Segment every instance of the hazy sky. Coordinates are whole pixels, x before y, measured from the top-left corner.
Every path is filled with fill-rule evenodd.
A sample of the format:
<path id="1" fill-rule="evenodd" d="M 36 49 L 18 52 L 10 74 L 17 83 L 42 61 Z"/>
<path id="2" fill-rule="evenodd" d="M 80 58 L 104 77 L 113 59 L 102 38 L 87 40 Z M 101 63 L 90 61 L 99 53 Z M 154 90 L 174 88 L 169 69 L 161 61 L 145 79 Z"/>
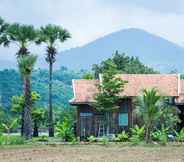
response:
<path id="1" fill-rule="evenodd" d="M 0 0 L 0 15 L 5 19 L 10 22 L 19 22 L 29 24 L 33 24 L 36 26 L 45 25 L 43 24 L 51 23 L 61 25 L 66 28 L 70 31 L 72 35 L 72 39 L 63 45 L 63 48 L 69 48 L 82 45 L 91 41 L 106 34 L 122 29 L 126 28 L 133 27 L 144 29 L 152 33 L 156 34 L 176 43 L 180 44 L 184 44 L 184 0 L 28 0 Z M 0 53 L 6 49 L 0 48 Z"/>

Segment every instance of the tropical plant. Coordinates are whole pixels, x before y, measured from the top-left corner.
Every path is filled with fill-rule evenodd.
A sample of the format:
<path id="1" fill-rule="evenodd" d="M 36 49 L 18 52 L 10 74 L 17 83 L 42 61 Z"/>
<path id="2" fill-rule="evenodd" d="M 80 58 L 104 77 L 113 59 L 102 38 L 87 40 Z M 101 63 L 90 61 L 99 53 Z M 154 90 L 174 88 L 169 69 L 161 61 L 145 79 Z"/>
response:
<path id="1" fill-rule="evenodd" d="M 146 90 L 143 90 L 143 96 L 139 97 L 136 104 L 137 104 L 137 108 L 138 110 L 137 112 L 139 116 L 141 116 L 145 124 L 145 139 L 146 143 L 152 142 L 151 141 L 151 133 L 155 125 L 157 120 L 158 120 L 161 115 L 160 106 L 160 102 L 161 96 L 159 96 L 157 91 L 156 89 L 152 89 L 148 90 L 144 89 Z"/>
<path id="2" fill-rule="evenodd" d="M 165 128 L 163 124 L 160 130 L 155 130 L 157 131 L 152 132 L 151 136 L 154 141 L 159 141 L 162 145 L 166 145 L 168 141 L 168 134 L 169 128 Z"/>
<path id="3" fill-rule="evenodd" d="M 107 62 L 106 63 L 108 64 L 108 68 L 103 72 L 101 80 L 101 84 L 98 84 L 97 87 L 99 90 L 95 97 L 95 101 L 93 105 L 97 110 L 97 111 L 101 112 L 105 114 L 106 127 L 106 132 L 107 136 L 109 134 L 110 124 L 110 114 L 114 111 L 116 111 L 119 107 L 117 104 L 118 102 L 121 98 L 119 94 L 122 90 L 123 91 L 124 86 L 127 82 L 116 76 L 118 73 L 116 65 L 110 60 Z"/>
<path id="4" fill-rule="evenodd" d="M 0 16 L 0 43 L 1 45 L 4 41 L 4 36 L 9 25 L 10 24 L 6 23 Z M 6 44 L 6 43 L 5 42 L 5 44 Z"/>
<path id="5" fill-rule="evenodd" d="M 11 119 L 7 120 L 7 122 L 2 123 L 1 126 L 8 134 L 9 135 L 10 135 L 10 131 L 14 128 L 16 128 L 18 125 L 18 118 L 14 118 L 16 119 Z"/>
<path id="6" fill-rule="evenodd" d="M 93 74 L 89 73 L 85 73 L 87 74 L 84 74 L 82 78 L 87 80 L 91 80 L 95 78 L 94 77 Z"/>
<path id="7" fill-rule="evenodd" d="M 90 143 L 98 141 L 96 140 L 98 139 L 94 136 L 92 135 L 87 138 L 87 139 Z"/>
<path id="8" fill-rule="evenodd" d="M 176 141 L 180 142 L 184 142 L 184 128 L 182 128 L 179 132 L 175 131 L 175 132 L 176 138 L 175 136 L 176 140 Z"/>
<path id="9" fill-rule="evenodd" d="M 129 134 L 124 131 L 120 132 L 122 133 L 117 134 L 117 138 L 116 136 L 115 141 L 120 142 L 127 142 L 129 137 L 128 135 Z"/>
<path id="10" fill-rule="evenodd" d="M 101 145 L 108 145 L 109 144 L 109 140 L 108 137 L 104 136 L 98 140 L 103 144 Z"/>
<path id="11" fill-rule="evenodd" d="M 24 115 L 23 119 L 24 123 L 23 127 L 24 131 L 24 135 L 26 139 L 30 139 L 32 136 L 32 125 L 31 108 L 32 105 L 31 100 L 31 74 L 32 72 L 37 59 L 37 56 L 33 55 L 26 55 L 28 56 L 19 57 L 18 60 L 19 69 L 24 79 L 24 94 L 25 100 L 24 104 L 23 117 Z"/>
<path id="12" fill-rule="evenodd" d="M 131 136 L 130 141 L 134 144 L 139 144 L 142 140 L 143 142 L 145 131 L 145 126 L 140 127 L 137 125 L 134 126 L 134 127 L 130 129 L 131 131 Z"/>
<path id="13" fill-rule="evenodd" d="M 57 136 L 62 138 L 62 140 L 67 141 L 72 141 L 72 140 L 74 137 L 73 127 L 72 126 L 71 121 L 66 118 L 65 118 L 63 122 L 60 123 L 59 121 L 56 126 L 56 130 Z"/>
<path id="14" fill-rule="evenodd" d="M 54 126 L 53 117 L 52 100 L 52 81 L 53 69 L 53 65 L 56 60 L 56 56 L 57 52 L 56 46 L 58 42 L 62 43 L 68 39 L 69 37 L 70 39 L 70 33 L 65 29 L 59 26 L 49 24 L 44 27 L 41 27 L 38 36 L 38 40 L 35 42 L 38 44 L 45 43 L 47 47 L 47 51 L 46 60 L 48 62 L 49 66 L 49 109 L 48 113 L 49 121 L 49 136 L 52 137 L 54 136 Z"/>
<path id="15" fill-rule="evenodd" d="M 20 68 L 24 65 L 25 67 L 25 63 L 26 59 L 29 63 L 31 63 L 31 60 L 35 62 L 36 61 L 36 57 L 34 60 L 33 56 L 29 56 L 31 57 L 30 62 L 28 57 L 24 58 L 22 57 L 27 56 L 30 54 L 28 50 L 28 46 L 35 41 L 37 34 L 33 26 L 29 25 L 21 25 L 17 23 L 15 23 L 10 25 L 9 24 L 3 35 L 2 35 L 0 40 L 0 44 L 2 44 L 6 47 L 8 47 L 10 43 L 12 43 L 16 44 L 18 48 L 19 48 L 17 53 L 16 53 L 18 61 L 18 64 L 19 68 Z M 21 134 L 26 136 L 27 139 L 31 138 L 30 132 L 28 132 L 32 129 L 28 127 L 27 128 L 28 125 L 31 126 L 31 116 L 23 113 L 27 112 L 28 107 L 26 107 L 30 104 L 26 105 L 25 103 L 24 111 L 22 113 L 22 129 Z M 26 87 L 30 84 L 28 83 L 30 79 L 28 76 L 29 75 L 23 75 L 23 72 L 31 70 L 28 67 L 25 71 L 22 69 L 19 69 L 22 75 L 23 79 L 24 87 Z M 26 103 L 28 103 L 30 99 L 28 99 L 30 96 L 25 96 Z M 30 116 L 29 119 L 24 116 Z M 29 95 L 28 94 L 29 92 L 27 91 L 28 93 L 25 93 L 25 95 Z M 26 127 L 24 127 L 24 122 L 27 122 L 25 123 Z M 23 119 L 28 119 L 28 121 L 26 121 Z M 23 77 L 26 76 L 26 78 Z M 21 66 L 20 64 L 21 62 Z"/>

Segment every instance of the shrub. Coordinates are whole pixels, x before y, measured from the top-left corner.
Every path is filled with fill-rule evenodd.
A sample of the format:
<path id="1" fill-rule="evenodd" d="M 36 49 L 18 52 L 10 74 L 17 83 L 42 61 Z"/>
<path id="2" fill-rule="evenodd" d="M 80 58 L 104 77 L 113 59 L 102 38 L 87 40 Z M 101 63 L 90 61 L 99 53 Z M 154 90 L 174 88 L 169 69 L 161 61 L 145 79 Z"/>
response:
<path id="1" fill-rule="evenodd" d="M 71 122 L 68 120 L 70 119 L 64 118 L 64 121 L 62 123 L 58 123 L 56 127 L 57 136 L 60 137 L 65 141 L 72 141 L 74 137 L 74 134 Z"/>
<path id="2" fill-rule="evenodd" d="M 101 138 L 100 141 L 103 145 L 107 145 L 109 143 L 109 139 L 105 136 Z"/>
<path id="3" fill-rule="evenodd" d="M 124 131 L 121 132 L 123 133 L 117 134 L 117 138 L 116 136 L 115 141 L 120 142 L 124 142 L 128 141 L 128 137 L 129 138 L 127 133 Z"/>
<path id="4" fill-rule="evenodd" d="M 161 130 L 158 130 L 152 133 L 152 135 L 151 135 L 153 140 L 155 141 L 159 141 L 162 145 L 166 145 L 168 141 L 168 128 L 164 128 L 164 125 L 163 127 L 162 125 Z"/>
<path id="5" fill-rule="evenodd" d="M 23 137 L 19 136 L 8 136 L 2 135 L 4 136 L 0 136 L 0 145 L 20 145 L 25 143 L 25 139 Z"/>
<path id="6" fill-rule="evenodd" d="M 130 141 L 134 144 L 138 144 L 142 141 L 144 140 L 145 127 L 144 126 L 140 127 L 137 125 L 136 124 L 134 128 L 131 128 L 131 132 L 132 136 L 131 135 Z"/>
<path id="7" fill-rule="evenodd" d="M 96 137 L 92 136 L 88 137 L 87 139 L 90 143 L 95 142 L 97 141 Z"/>
<path id="8" fill-rule="evenodd" d="M 176 141 L 180 142 L 184 142 L 184 128 L 183 128 L 179 131 L 181 132 L 176 132 L 175 130 L 176 137 Z"/>

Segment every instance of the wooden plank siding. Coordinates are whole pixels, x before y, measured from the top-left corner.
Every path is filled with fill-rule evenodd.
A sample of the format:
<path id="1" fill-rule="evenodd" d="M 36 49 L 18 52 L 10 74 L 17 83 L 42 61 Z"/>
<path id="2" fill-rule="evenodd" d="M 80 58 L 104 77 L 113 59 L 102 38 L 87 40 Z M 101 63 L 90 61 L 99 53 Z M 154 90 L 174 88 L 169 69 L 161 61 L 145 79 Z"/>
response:
<path id="1" fill-rule="evenodd" d="M 86 127 L 87 132 L 85 132 L 86 134 L 86 136 L 95 135 L 93 136 L 98 136 L 98 124 L 100 116 L 102 113 L 97 112 L 93 107 L 87 104 L 80 104 L 82 105 L 78 105 L 77 110 L 77 119 L 76 130 L 77 136 L 81 137 L 82 135 L 81 124 L 85 125 Z M 123 104 L 127 104 L 128 108 L 128 126 L 126 127 L 120 127 L 119 124 L 119 114 L 121 110 L 121 108 L 116 111 L 112 113 L 112 119 L 111 119 L 113 124 L 112 125 L 110 128 L 110 132 L 117 133 L 123 131 L 121 130 L 125 130 L 128 131 L 132 126 L 133 122 L 133 118 L 132 111 L 133 111 L 132 100 L 131 98 L 127 98 L 122 100 L 118 104 L 120 108 L 121 106 L 122 108 Z M 80 114 L 84 114 L 86 113 L 90 115 L 89 113 L 92 113 L 92 116 L 86 117 L 86 119 L 80 116 L 82 115 Z M 82 121 L 85 123 L 81 123 L 81 117 L 82 118 L 83 118 Z M 89 131 L 90 129 L 90 133 Z"/>

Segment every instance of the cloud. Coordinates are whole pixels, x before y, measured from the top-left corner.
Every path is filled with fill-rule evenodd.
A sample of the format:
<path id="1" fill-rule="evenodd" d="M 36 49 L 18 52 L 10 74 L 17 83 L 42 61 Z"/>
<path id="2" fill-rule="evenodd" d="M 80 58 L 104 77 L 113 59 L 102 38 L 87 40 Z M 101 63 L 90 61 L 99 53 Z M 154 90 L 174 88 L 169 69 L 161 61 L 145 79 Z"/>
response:
<path id="1" fill-rule="evenodd" d="M 13 22 L 19 22 L 29 24 L 33 24 L 37 27 L 50 23 L 61 25 L 69 30 L 72 34 L 72 38 L 61 46 L 61 49 L 64 49 L 82 45 L 87 43 L 109 33 L 126 28 L 130 27 L 134 27 L 141 28 L 170 40 L 174 42 L 179 43 L 183 42 L 184 29 L 184 12 L 183 14 L 184 4 L 183 0 L 156 0 L 152 1 L 144 0 L 136 0 L 132 1 L 128 0 L 115 0 L 117 1 L 109 0 L 33 0 L 29 1 L 21 0 L 1 0 L 0 7 L 0 15 L 8 21 Z M 8 53 L 11 53 L 13 56 L 14 51 L 8 50 Z M 2 51 L 2 47 L 0 47 L 0 51 Z"/>

